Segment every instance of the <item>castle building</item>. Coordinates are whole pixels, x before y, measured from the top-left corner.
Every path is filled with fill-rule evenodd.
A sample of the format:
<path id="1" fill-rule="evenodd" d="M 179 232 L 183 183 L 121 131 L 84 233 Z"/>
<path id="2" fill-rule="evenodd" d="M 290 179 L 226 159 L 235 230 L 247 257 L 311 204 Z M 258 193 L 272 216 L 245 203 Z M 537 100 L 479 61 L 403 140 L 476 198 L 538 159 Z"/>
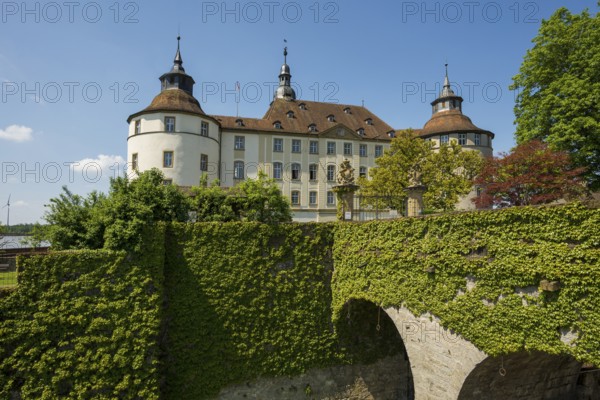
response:
<path id="1" fill-rule="evenodd" d="M 369 169 L 375 166 L 375 160 L 387 149 L 396 132 L 393 128 L 363 106 L 298 100 L 291 84 L 291 70 L 287 62 L 287 47 L 284 51 L 284 62 L 279 73 L 279 84 L 269 108 L 262 118 L 247 118 L 206 114 L 193 94 L 195 80 L 184 70 L 178 38 L 177 50 L 172 69 L 160 77 L 161 91 L 145 109 L 129 116 L 128 159 L 133 169 L 140 171 L 157 168 L 165 174 L 166 182 L 182 186 L 197 186 L 202 175 L 206 174 L 209 180 L 219 179 L 222 186 L 231 187 L 247 178 L 256 178 L 259 170 L 278 181 L 283 193 L 290 199 L 295 221 L 334 221 L 336 214 L 336 197 L 332 189 L 336 184 L 336 169 L 345 159 L 349 160 L 357 176 L 368 176 Z M 462 99 L 451 91 L 447 75 L 441 96 L 432 103 L 434 114 L 430 121 L 418 132 L 421 137 L 438 143 L 455 139 L 470 149 L 479 151 L 486 155 L 492 152 L 491 142 L 493 134 L 475 127 L 468 118 L 462 114 Z"/>

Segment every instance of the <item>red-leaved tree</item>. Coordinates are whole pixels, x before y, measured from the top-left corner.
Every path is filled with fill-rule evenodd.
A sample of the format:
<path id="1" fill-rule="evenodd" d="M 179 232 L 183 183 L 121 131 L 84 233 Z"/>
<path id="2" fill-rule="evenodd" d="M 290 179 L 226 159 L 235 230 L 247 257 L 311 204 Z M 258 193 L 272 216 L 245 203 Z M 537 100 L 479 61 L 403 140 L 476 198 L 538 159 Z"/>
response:
<path id="1" fill-rule="evenodd" d="M 475 179 L 475 185 L 480 188 L 480 195 L 473 199 L 478 208 L 543 204 L 580 195 L 585 192 L 585 185 L 582 176 L 586 169 L 574 167 L 569 154 L 564 151 L 554 151 L 546 144 L 538 140 L 534 140 L 519 145 L 509 153 L 503 153 L 498 157 L 487 157 L 481 172 Z"/>

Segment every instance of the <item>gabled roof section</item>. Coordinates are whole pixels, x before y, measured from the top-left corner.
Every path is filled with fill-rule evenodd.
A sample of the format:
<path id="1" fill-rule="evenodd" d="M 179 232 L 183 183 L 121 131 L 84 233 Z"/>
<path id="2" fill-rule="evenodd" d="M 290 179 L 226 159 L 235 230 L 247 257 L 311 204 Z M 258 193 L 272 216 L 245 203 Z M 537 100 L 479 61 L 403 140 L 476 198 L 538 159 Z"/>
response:
<path id="1" fill-rule="evenodd" d="M 359 128 L 363 128 L 365 133 L 362 139 L 392 140 L 387 133 L 394 129 L 366 108 L 361 106 L 301 100 L 292 101 L 284 99 L 275 99 L 272 103 L 262 119 L 222 116 L 212 116 L 221 123 L 223 129 L 275 132 L 282 134 L 303 134 L 315 136 L 328 131 L 332 128 L 339 125 L 354 133 L 356 137 L 361 137 L 355 133 Z M 235 122 L 238 118 L 244 119 L 244 127 L 238 126 Z M 275 129 L 272 124 L 276 121 L 281 121 L 281 129 Z M 316 124 L 316 132 L 310 132 L 308 127 L 312 124 Z M 293 111 L 294 118 L 287 118 L 288 111 Z M 365 120 L 372 118 L 372 125 L 366 125 Z M 333 123 L 328 120 L 330 114 L 335 117 Z M 351 113 L 344 112 L 345 108 L 350 108 Z M 306 108 L 301 108 L 299 104 L 304 104 Z"/>

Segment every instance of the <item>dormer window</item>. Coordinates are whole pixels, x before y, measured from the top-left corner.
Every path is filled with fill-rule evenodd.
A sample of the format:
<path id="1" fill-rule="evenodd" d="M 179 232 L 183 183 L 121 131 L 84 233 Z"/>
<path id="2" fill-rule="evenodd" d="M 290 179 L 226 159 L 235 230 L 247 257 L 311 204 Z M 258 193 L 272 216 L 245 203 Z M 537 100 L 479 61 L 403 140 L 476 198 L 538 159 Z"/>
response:
<path id="1" fill-rule="evenodd" d="M 282 126 L 280 121 L 276 121 L 273 123 L 273 127 L 276 129 L 282 129 Z"/>
<path id="2" fill-rule="evenodd" d="M 294 112 L 290 110 L 290 111 L 287 112 L 287 118 L 294 118 Z"/>
<path id="3" fill-rule="evenodd" d="M 299 107 L 301 110 L 306 110 L 307 108 L 305 103 L 301 103 L 300 102 Z"/>
<path id="4" fill-rule="evenodd" d="M 351 110 L 350 107 L 347 107 L 343 109 L 344 113 L 347 114 L 351 114 Z"/>
<path id="5" fill-rule="evenodd" d="M 360 128 L 356 131 L 360 136 L 364 136 L 365 133 L 364 128 Z"/>
<path id="6" fill-rule="evenodd" d="M 366 124 L 369 125 L 373 125 L 373 122 L 371 118 L 367 118 L 365 121 Z"/>
<path id="7" fill-rule="evenodd" d="M 330 122 L 335 122 L 335 116 L 331 114 L 327 116 L 327 120 Z"/>
<path id="8" fill-rule="evenodd" d="M 235 123 L 237 127 L 238 126 L 239 127 L 243 127 L 244 125 L 243 120 L 241 119 L 236 119 Z"/>
<path id="9" fill-rule="evenodd" d="M 390 131 L 387 133 L 390 138 L 394 138 L 395 136 L 395 131 L 391 130 L 393 131 Z"/>
<path id="10" fill-rule="evenodd" d="M 317 130 L 316 124 L 312 123 L 314 124 L 310 124 L 308 127 L 309 132 L 316 132 Z"/>

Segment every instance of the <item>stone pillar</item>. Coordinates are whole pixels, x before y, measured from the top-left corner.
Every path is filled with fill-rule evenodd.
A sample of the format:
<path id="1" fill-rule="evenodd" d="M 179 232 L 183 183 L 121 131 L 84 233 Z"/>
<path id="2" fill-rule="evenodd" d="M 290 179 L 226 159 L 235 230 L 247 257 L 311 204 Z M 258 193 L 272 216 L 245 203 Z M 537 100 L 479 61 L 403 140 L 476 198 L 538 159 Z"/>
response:
<path id="1" fill-rule="evenodd" d="M 422 215 L 424 208 L 423 195 L 427 189 L 425 185 L 412 185 L 405 189 L 408 195 L 407 202 L 406 216 L 411 217 Z"/>
<path id="2" fill-rule="evenodd" d="M 332 190 L 336 193 L 337 199 L 337 219 L 341 221 L 348 220 L 352 220 L 354 211 L 354 201 L 355 193 L 360 186 L 352 184 L 346 184 L 344 185 L 338 185 L 333 187 Z"/>

